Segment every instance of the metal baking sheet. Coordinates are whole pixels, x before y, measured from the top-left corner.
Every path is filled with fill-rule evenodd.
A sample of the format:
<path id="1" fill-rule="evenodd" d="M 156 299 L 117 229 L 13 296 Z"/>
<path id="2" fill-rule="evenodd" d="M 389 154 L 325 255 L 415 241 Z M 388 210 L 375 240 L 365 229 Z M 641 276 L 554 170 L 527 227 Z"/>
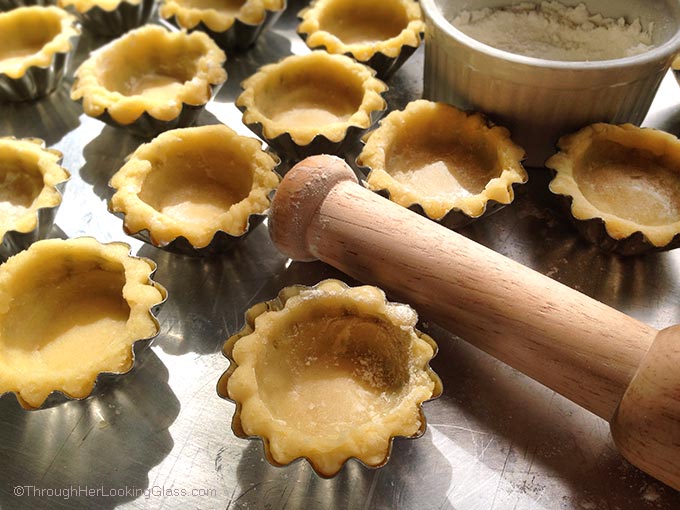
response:
<path id="1" fill-rule="evenodd" d="M 322 263 L 290 263 L 270 243 L 266 226 L 261 224 L 241 246 L 223 257 L 203 259 L 165 253 L 124 235 L 121 220 L 107 212 L 108 180 L 142 140 L 84 116 L 80 106 L 69 99 L 72 71 L 58 92 L 32 104 L 0 105 L 0 135 L 41 137 L 64 154 L 63 165 L 72 172 L 52 236 L 75 237 L 88 234 L 104 242 L 115 240 L 129 242 L 133 253 L 149 257 L 159 265 L 155 278 L 169 289 L 169 299 L 160 312 L 161 333 L 152 347 L 141 355 L 134 375 L 106 388 L 101 396 L 37 412 L 24 412 L 10 399 L 0 400 L 0 509 L 150 508 L 251 509 L 331 508 L 492 510 L 497 509 L 662 510 L 680 509 L 680 494 L 632 467 L 618 454 L 603 421 L 427 321 L 421 326 L 439 342 L 440 352 L 432 364 L 444 381 L 444 396 L 424 405 L 430 427 L 420 440 L 396 440 L 390 463 L 380 470 L 370 470 L 350 461 L 334 480 L 318 479 L 304 461 L 279 469 L 264 462 L 261 442 L 236 439 L 229 428 L 234 405 L 217 397 L 216 382 L 228 364 L 219 350 L 227 337 L 241 327 L 245 310 L 253 303 L 272 298 L 283 286 L 296 283 L 313 284 L 328 276 L 352 281 Z M 515 203 L 463 230 L 464 234 L 493 249 L 660 329 L 680 322 L 680 251 L 628 258 L 602 254 L 581 240 L 546 191 L 547 171 L 532 168 L 530 183 L 519 190 Z M 243 134 L 250 135 L 233 103 L 242 80 L 262 65 L 290 54 L 309 51 L 295 33 L 296 13 L 305 3 L 293 1 L 277 24 L 248 53 L 228 56 L 228 81 L 198 121 L 202 124 L 223 122 Z M 388 103 L 393 110 L 422 95 L 422 47 L 389 81 Z M 645 123 L 678 134 L 680 127 L 680 90 L 670 74 L 665 79 Z M 92 50 L 106 41 L 84 35 L 71 70 Z"/>

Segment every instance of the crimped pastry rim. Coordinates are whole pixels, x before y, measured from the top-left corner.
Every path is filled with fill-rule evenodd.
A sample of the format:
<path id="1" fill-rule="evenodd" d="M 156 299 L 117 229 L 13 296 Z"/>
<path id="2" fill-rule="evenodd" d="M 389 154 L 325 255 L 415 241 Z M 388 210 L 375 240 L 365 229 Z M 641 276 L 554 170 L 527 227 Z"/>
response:
<path id="1" fill-rule="evenodd" d="M 595 139 L 610 140 L 632 148 L 644 148 L 653 152 L 657 156 L 671 150 L 680 166 L 680 140 L 673 135 L 654 128 L 642 128 L 629 123 L 621 124 L 596 123 L 585 127 L 578 131 L 562 137 L 558 142 L 559 151 L 549 158 L 545 163 L 546 167 L 554 171 L 554 175 L 549 184 L 549 189 L 553 194 L 563 196 L 570 200 L 570 213 L 576 221 L 601 220 L 601 226 L 606 234 L 614 241 L 621 241 L 640 234 L 651 249 L 662 249 L 677 240 L 680 233 L 680 220 L 665 225 L 645 225 L 630 219 L 624 218 L 598 208 L 583 194 L 574 176 L 574 170 L 579 158 Z"/>
<path id="2" fill-rule="evenodd" d="M 511 140 L 510 133 L 506 128 L 492 124 L 484 115 L 478 112 L 466 112 L 448 104 L 421 99 L 412 101 L 402 110 L 395 110 L 380 121 L 379 126 L 364 137 L 364 146 L 357 159 L 357 165 L 367 168 L 368 174 L 365 181 L 366 187 L 376 192 L 380 191 L 396 203 L 408 208 L 415 206 L 421 209 L 428 218 L 437 221 L 445 221 L 446 216 L 459 211 L 469 218 L 478 218 L 486 212 L 488 203 L 497 203 L 505 206 L 514 200 L 513 186 L 527 182 L 528 175 L 521 163 L 525 151 Z M 494 144 L 500 159 L 500 174 L 489 181 L 480 193 L 453 200 L 446 200 L 435 197 L 424 197 L 416 191 L 394 179 L 386 169 L 385 152 L 401 129 L 408 129 L 408 124 L 421 115 L 426 115 L 434 121 L 445 121 L 479 131 L 480 135 Z"/>
<path id="3" fill-rule="evenodd" d="M 288 135 L 296 145 L 303 146 L 310 144 L 315 137 L 322 136 L 332 142 L 339 142 L 344 139 L 350 126 L 367 130 L 373 123 L 372 114 L 377 111 L 383 111 L 386 107 L 386 103 L 381 94 L 387 90 L 387 85 L 376 77 L 374 70 L 343 55 L 334 55 L 322 50 L 318 50 L 304 55 L 292 55 L 284 58 L 275 63 L 264 65 L 254 74 L 241 83 L 243 91 L 236 100 L 236 106 L 243 111 L 243 123 L 249 126 L 261 124 L 263 136 L 266 140 L 272 140 L 283 135 Z M 318 130 L 307 129 L 272 120 L 258 107 L 258 87 L 262 86 L 269 80 L 273 80 L 285 71 L 286 67 L 308 66 L 312 73 L 317 65 L 334 65 L 337 71 L 348 72 L 362 81 L 363 97 L 360 106 L 346 121 L 329 124 Z"/>

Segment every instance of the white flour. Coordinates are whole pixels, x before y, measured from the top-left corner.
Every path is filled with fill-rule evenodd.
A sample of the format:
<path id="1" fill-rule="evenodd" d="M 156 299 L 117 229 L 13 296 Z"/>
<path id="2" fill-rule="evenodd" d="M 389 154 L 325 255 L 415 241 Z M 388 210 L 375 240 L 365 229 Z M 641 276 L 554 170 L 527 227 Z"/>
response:
<path id="1" fill-rule="evenodd" d="M 487 8 L 475 11 L 463 11 L 451 22 L 454 26 L 472 38 L 499 49 L 522 55 L 552 60 L 577 61 L 607 60 L 639 54 L 652 48 L 652 23 L 644 30 L 638 18 L 629 24 L 623 19 L 604 18 L 601 14 L 590 14 L 583 3 L 571 8 L 555 1 L 539 3 L 523 3 L 495 9 Z"/>

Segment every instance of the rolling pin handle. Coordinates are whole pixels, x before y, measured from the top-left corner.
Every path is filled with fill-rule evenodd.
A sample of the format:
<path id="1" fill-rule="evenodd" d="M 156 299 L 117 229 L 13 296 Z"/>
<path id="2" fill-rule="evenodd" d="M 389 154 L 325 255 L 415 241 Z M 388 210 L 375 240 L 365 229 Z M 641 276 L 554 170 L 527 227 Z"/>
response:
<path id="1" fill-rule="evenodd" d="M 634 465 L 672 487 L 680 491 L 680 324 L 660 331 L 626 391 L 620 404 L 610 423 L 613 439 L 620 452 Z"/>

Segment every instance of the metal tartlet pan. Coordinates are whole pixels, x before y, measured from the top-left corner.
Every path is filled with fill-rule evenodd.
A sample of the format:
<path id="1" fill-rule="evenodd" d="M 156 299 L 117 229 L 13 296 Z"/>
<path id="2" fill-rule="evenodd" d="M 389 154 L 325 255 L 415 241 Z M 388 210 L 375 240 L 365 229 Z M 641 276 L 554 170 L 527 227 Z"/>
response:
<path id="1" fill-rule="evenodd" d="M 0 245 L 0 261 L 9 257 L 27 248 L 36 241 L 47 238 L 53 226 L 56 215 L 61 204 L 55 206 L 39 208 L 36 212 L 37 220 L 36 228 L 28 232 L 19 232 L 15 230 L 9 230 L 2 237 Z M 53 186 L 62 195 L 68 181 L 67 180 Z"/>
<path id="2" fill-rule="evenodd" d="M 429 216 L 425 211 L 422 205 L 418 203 L 411 204 L 407 209 L 438 223 L 452 230 L 456 230 L 462 228 L 479 219 L 487 217 L 508 206 L 512 203 L 504 204 L 491 199 L 486 202 L 484 210 L 479 216 L 471 216 L 456 208 L 449 210 L 442 218 L 436 219 Z M 372 168 L 357 164 L 355 160 L 355 167 L 361 176 L 361 184 L 367 187 L 366 179 Z M 391 192 L 387 189 L 380 189 L 371 191 L 391 201 Z M 515 199 L 517 189 L 524 183 L 516 182 L 511 185 Z"/>
<path id="3" fill-rule="evenodd" d="M 245 231 L 240 235 L 233 235 L 220 230 L 215 233 L 209 244 L 203 247 L 194 247 L 186 237 L 180 236 L 167 243 L 163 244 L 157 242 L 153 240 L 148 230 L 145 229 L 138 232 L 130 232 L 126 230 L 126 234 L 138 239 L 155 247 L 169 252 L 184 255 L 199 257 L 213 257 L 218 256 L 230 251 L 252 231 L 264 221 L 267 216 L 267 212 L 249 215 Z M 119 212 L 113 212 L 113 214 L 123 219 L 125 215 Z"/>
<path id="4" fill-rule="evenodd" d="M 627 256 L 633 256 L 645 253 L 668 251 L 680 247 L 680 233 L 676 234 L 669 243 L 662 246 L 656 246 L 647 240 L 644 234 L 638 231 L 626 237 L 618 239 L 611 236 L 607 231 L 605 222 L 603 218 L 579 219 L 575 218 L 571 211 L 572 201 L 572 196 L 554 194 L 565 214 L 583 238 L 604 252 Z"/>
<path id="5" fill-rule="evenodd" d="M 11 229 L 0 235 L 0 262 L 21 251 L 27 248 L 36 241 L 47 238 L 51 231 L 59 208 L 63 200 L 63 195 L 66 185 L 71 178 L 71 174 L 66 168 L 61 167 L 66 173 L 66 178 L 62 181 L 55 184 L 50 187 L 55 189 L 59 195 L 59 203 L 52 206 L 46 206 L 38 208 L 35 213 L 36 217 L 36 224 L 35 228 L 27 232 L 22 232 Z M 39 141 L 43 149 L 58 156 L 58 159 L 54 162 L 60 166 L 63 159 L 63 153 L 54 149 L 47 148 L 44 140 L 35 138 L 30 140 Z M 17 138 L 10 137 L 14 140 Z"/>
<path id="6" fill-rule="evenodd" d="M 340 140 L 334 141 L 321 134 L 316 135 L 307 145 L 300 145 L 293 140 L 291 134 L 287 132 L 273 138 L 269 138 L 264 135 L 263 125 L 258 122 L 245 124 L 247 127 L 268 144 L 271 148 L 281 159 L 284 164 L 281 168 L 280 175 L 284 175 L 290 167 L 290 164 L 301 160 L 309 156 L 320 154 L 329 154 L 341 157 L 353 151 L 361 138 L 382 116 L 386 112 L 386 106 L 382 110 L 370 112 L 370 126 L 366 128 L 355 126 L 349 126 Z M 245 112 L 247 108 L 237 105 L 241 112 Z"/>
<path id="7" fill-rule="evenodd" d="M 55 53 L 49 65 L 45 67 L 37 66 L 30 66 L 20 78 L 12 78 L 5 74 L 0 72 L 0 102 L 16 102 L 31 101 L 46 96 L 58 88 L 62 81 L 66 70 L 76 49 L 80 34 L 69 37 L 71 48 L 68 52 Z"/>
<path id="8" fill-rule="evenodd" d="M 276 22 L 286 8 L 286 2 L 285 2 L 280 10 L 266 10 L 264 18 L 262 22 L 258 24 L 252 24 L 244 22 L 237 18 L 234 21 L 233 25 L 224 31 L 218 32 L 211 30 L 206 24 L 201 21 L 198 25 L 188 30 L 189 32 L 197 30 L 207 33 L 223 50 L 228 51 L 232 50 L 241 52 L 246 50 L 255 44 L 260 35 Z M 175 15 L 165 20 L 175 27 L 180 29 L 184 29 L 178 22 Z"/>
<path id="9" fill-rule="evenodd" d="M 112 118 L 107 109 L 100 115 L 95 118 L 113 127 L 124 129 L 137 136 L 148 139 L 152 138 L 164 131 L 179 128 L 192 126 L 206 106 L 207 104 L 195 105 L 183 103 L 179 115 L 167 121 L 155 118 L 146 111 L 131 123 L 127 124 L 123 124 Z M 208 102 L 216 95 L 221 85 L 211 86 L 211 98 Z M 77 101 L 82 105 L 82 98 Z"/>
<path id="10" fill-rule="evenodd" d="M 68 402 L 86 400 L 102 394 L 105 389 L 111 385 L 119 383 L 121 379 L 134 373 L 137 365 L 136 360 L 149 346 L 161 331 L 160 323 L 157 318 L 158 312 L 167 299 L 168 293 L 164 286 L 153 280 L 153 276 L 157 268 L 156 263 L 149 258 L 130 255 L 130 257 L 145 260 L 152 265 L 153 269 L 149 273 L 149 284 L 158 290 L 162 296 L 161 301 L 149 308 L 150 315 L 155 325 L 156 332 L 152 337 L 138 339 L 132 344 L 131 357 L 132 361 L 131 368 L 124 372 L 100 372 L 96 378 L 92 391 L 88 395 L 81 398 L 72 397 L 59 390 L 52 391 L 41 405 L 35 408 L 23 407 L 19 402 L 15 393 L 11 391 L 0 394 L 0 400 L 7 399 L 13 400 L 17 406 L 26 411 L 37 411 L 52 408 Z"/>
<path id="11" fill-rule="evenodd" d="M 217 383 L 217 393 L 221 398 L 234 404 L 235 408 L 231 423 L 231 429 L 235 436 L 244 439 L 261 442 L 267 462 L 274 466 L 281 467 L 305 461 L 309 463 L 317 477 L 324 479 L 332 479 L 340 472 L 328 475 L 320 472 L 311 460 L 305 456 L 301 456 L 287 464 L 281 464 L 274 459 L 271 453 L 268 439 L 260 436 L 251 436 L 244 431 L 241 420 L 241 403 L 230 398 L 227 387 L 230 378 L 238 367 L 233 358 L 233 350 L 239 339 L 254 332 L 256 319 L 265 312 L 282 310 L 287 300 L 306 289 L 316 289 L 327 280 L 312 286 L 308 286 L 297 284 L 281 289 L 274 299 L 258 303 L 250 307 L 245 313 L 245 322 L 241 329 L 229 337 L 225 342 L 222 349 L 222 353 L 229 363 L 228 369 L 222 374 Z M 396 438 L 411 440 L 421 438 L 427 429 L 428 422 L 423 409 L 423 404 L 439 398 L 443 391 L 443 384 L 441 379 L 431 367 L 432 360 L 438 355 L 438 344 L 428 335 L 424 335 L 420 330 L 414 329 L 417 336 L 432 346 L 433 352 L 432 358 L 427 362 L 425 369 L 434 383 L 432 396 L 418 405 L 418 418 L 420 422 L 420 426 L 416 433 L 408 436 L 391 435 L 384 459 L 378 464 L 368 464 L 355 457 L 350 457 L 343 463 L 343 467 L 351 460 L 356 462 L 368 469 L 373 470 L 384 467 L 389 461 L 392 454 L 394 442 Z M 344 286 L 349 287 L 346 283 L 341 282 Z"/>
<path id="12" fill-rule="evenodd" d="M 359 62 L 368 66 L 376 71 L 376 77 L 383 80 L 389 79 L 410 57 L 418 48 L 417 46 L 406 45 L 402 45 L 397 56 L 391 57 L 379 51 L 374 54 L 367 60 Z M 297 33 L 305 43 L 309 34 L 305 33 Z M 326 45 L 321 45 L 313 48 L 327 50 Z M 343 55 L 356 59 L 350 51 Z M 424 31 L 419 34 L 421 42 L 424 37 Z"/>

